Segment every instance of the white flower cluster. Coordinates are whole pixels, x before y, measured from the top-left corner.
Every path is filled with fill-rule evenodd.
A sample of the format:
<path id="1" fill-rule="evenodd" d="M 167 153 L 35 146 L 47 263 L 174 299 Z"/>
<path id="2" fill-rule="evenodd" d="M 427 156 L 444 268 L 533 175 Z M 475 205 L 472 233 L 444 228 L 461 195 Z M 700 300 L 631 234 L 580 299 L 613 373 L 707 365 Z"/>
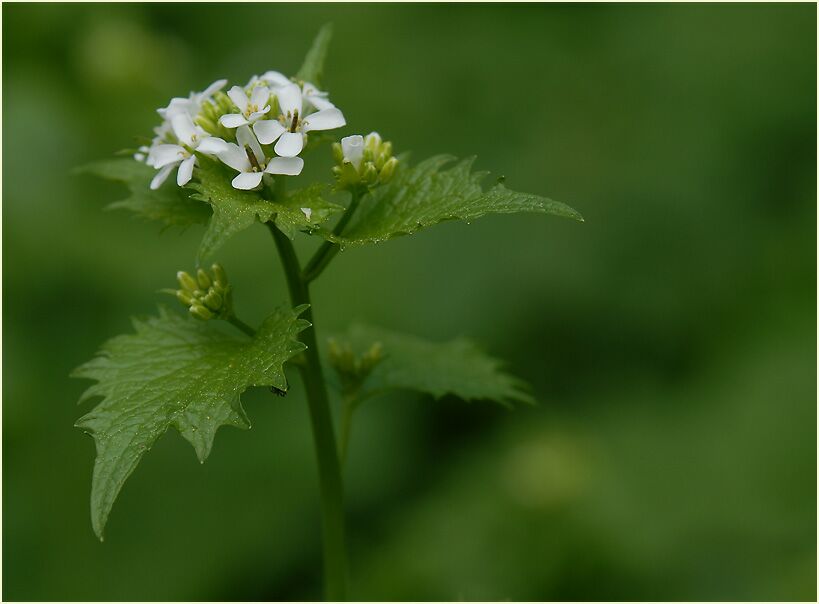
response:
<path id="1" fill-rule="evenodd" d="M 260 76 L 254 76 L 245 87 L 233 86 L 226 94 L 221 92 L 228 80 L 218 80 L 202 92 L 191 93 L 188 98 L 173 98 L 167 107 L 157 110 L 164 122 L 154 130 L 155 136 L 150 146 L 141 147 L 134 157 L 159 170 L 149 186 L 156 190 L 177 166 L 177 184 L 182 187 L 191 180 L 197 160 L 194 152 L 214 156 L 239 173 L 231 182 L 235 189 L 249 190 L 260 186 L 264 174 L 299 175 L 305 163 L 299 155 L 303 149 L 309 132 L 339 128 L 346 124 L 343 113 L 328 100 L 328 95 L 309 82 L 295 81 L 278 72 L 269 71 Z"/>

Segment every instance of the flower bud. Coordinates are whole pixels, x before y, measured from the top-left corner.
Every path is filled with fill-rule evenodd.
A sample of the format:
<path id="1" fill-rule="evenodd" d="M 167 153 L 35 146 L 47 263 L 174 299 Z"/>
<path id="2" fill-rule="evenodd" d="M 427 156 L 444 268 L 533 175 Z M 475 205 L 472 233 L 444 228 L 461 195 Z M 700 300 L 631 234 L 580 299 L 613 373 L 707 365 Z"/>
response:
<path id="1" fill-rule="evenodd" d="M 191 292 L 193 292 L 198 289 L 198 284 L 187 272 L 183 271 L 179 271 L 177 274 L 177 279 L 182 288 Z"/>
<path id="2" fill-rule="evenodd" d="M 205 307 L 199 304 L 195 303 L 189 308 L 190 314 L 195 317 L 202 320 L 208 320 L 213 318 L 214 314 L 209 310 Z"/>
<path id="3" fill-rule="evenodd" d="M 209 293 L 204 296 L 203 301 L 206 307 L 215 312 L 218 312 L 222 307 L 223 303 L 223 299 L 221 295 L 212 289 Z"/>
<path id="4" fill-rule="evenodd" d="M 212 282 L 210 278 L 206 272 L 200 267 L 197 271 L 197 279 L 199 286 L 202 290 L 206 290 L 211 287 Z"/>
<path id="5" fill-rule="evenodd" d="M 353 191 L 363 186 L 370 188 L 389 181 L 393 175 L 398 161 L 392 156 L 392 142 L 384 141 L 377 132 L 372 132 L 365 137 L 358 135 L 354 135 L 343 138 L 340 143 L 333 144 L 333 152 L 337 165 L 333 167 L 333 172 L 337 180 L 337 189 Z"/>
<path id="6" fill-rule="evenodd" d="M 175 294 L 178 300 L 185 306 L 189 306 L 193 303 L 194 299 L 191 294 L 191 293 L 185 290 L 176 290 Z"/>
<path id="7" fill-rule="evenodd" d="M 384 164 L 379 173 L 379 181 L 383 184 L 385 184 L 391 180 L 394 174 L 396 168 L 398 164 L 398 160 L 394 157 L 392 157 Z"/>
<path id="8" fill-rule="evenodd" d="M 214 264 L 211 268 L 211 273 L 201 267 L 196 272 L 196 279 L 184 271 L 179 271 L 176 276 L 183 289 L 176 290 L 163 290 L 174 295 L 189 311 L 194 316 L 203 320 L 214 318 L 228 318 L 233 315 L 231 290 L 225 271 L 220 265 Z"/>
<path id="9" fill-rule="evenodd" d="M 214 282 L 219 285 L 223 288 L 227 286 L 228 282 L 226 273 L 221 265 L 217 263 L 214 263 L 211 268 L 214 278 Z"/>
<path id="10" fill-rule="evenodd" d="M 336 163 L 341 164 L 344 160 L 344 156 L 341 144 L 337 142 L 331 146 L 334 159 Z"/>

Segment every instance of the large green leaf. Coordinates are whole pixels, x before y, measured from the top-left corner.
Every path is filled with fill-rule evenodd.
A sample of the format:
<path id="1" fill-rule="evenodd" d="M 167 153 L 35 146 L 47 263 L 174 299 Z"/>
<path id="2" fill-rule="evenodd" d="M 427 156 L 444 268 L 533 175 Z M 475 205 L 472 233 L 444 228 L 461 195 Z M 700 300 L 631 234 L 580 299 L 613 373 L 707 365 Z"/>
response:
<path id="1" fill-rule="evenodd" d="M 582 221 L 581 214 L 565 204 L 535 195 L 515 192 L 498 183 L 485 191 L 480 183 L 487 173 L 471 171 L 474 158 L 459 161 L 452 165 L 456 158 L 441 155 L 430 158 L 413 167 L 400 166 L 390 183 L 375 190 L 372 194 L 365 197 L 353 222 L 341 237 L 325 233 L 327 238 L 343 245 L 355 245 L 377 243 L 397 236 L 409 234 L 447 220 L 471 220 L 490 213 L 504 214 L 522 212 L 546 213 Z"/>
<path id="2" fill-rule="evenodd" d="M 157 439 L 172 426 L 192 444 L 200 461 L 204 461 L 210 452 L 216 430 L 225 424 L 248 429 L 249 422 L 241 405 L 240 396 L 250 386 L 271 386 L 283 390 L 288 389 L 282 365 L 305 348 L 295 337 L 309 323 L 298 318 L 301 309 L 276 311 L 265 320 L 253 338 L 227 335 L 213 325 L 160 309 L 159 315 L 134 321 L 135 333 L 114 337 L 103 345 L 97 357 L 75 370 L 72 376 L 97 380 L 81 397 L 81 401 L 102 396 L 102 402 L 75 424 L 95 439 L 97 454 L 93 475 L 91 498 L 92 525 L 100 540 L 111 508 L 125 481 Z"/>
<path id="3" fill-rule="evenodd" d="M 445 395 L 454 395 L 465 400 L 491 400 L 506 405 L 516 402 L 530 403 L 534 402 L 524 382 L 502 371 L 502 362 L 486 354 L 473 342 L 462 337 L 446 342 L 432 342 L 413 336 L 364 325 L 353 325 L 345 335 L 335 338 L 337 342 L 348 345 L 356 354 L 363 354 L 375 343 L 380 343 L 384 359 L 377 363 L 363 383 L 358 395 L 359 400 L 393 390 L 414 390 L 439 398 Z"/>
<path id="4" fill-rule="evenodd" d="M 145 218 L 161 222 L 168 226 L 184 226 L 206 223 L 211 213 L 209 206 L 190 198 L 191 192 L 176 185 L 172 178 L 157 190 L 151 190 L 149 185 L 156 173 L 155 169 L 132 158 L 121 157 L 92 163 L 77 170 L 81 173 L 90 173 L 105 179 L 125 184 L 130 192 L 126 199 L 108 204 L 107 209 L 127 209 Z"/>
<path id="5" fill-rule="evenodd" d="M 200 246 L 198 259 L 203 260 L 208 258 L 231 237 L 255 224 L 257 220 L 263 222 L 274 220 L 276 226 L 292 239 L 297 230 L 313 230 L 333 213 L 344 208 L 323 199 L 324 185 L 315 185 L 293 192 L 282 203 L 265 200 L 258 191 L 245 191 L 234 189 L 230 182 L 237 173 L 211 158 L 200 156 L 195 174 L 197 179 L 188 185 L 195 190 L 194 197 L 209 204 L 213 209 L 213 215 Z"/>
<path id="6" fill-rule="evenodd" d="M 321 85 L 325 61 L 332 35 L 332 25 L 328 23 L 323 26 L 315 38 L 296 77 L 301 80 L 309 82 L 317 86 Z"/>

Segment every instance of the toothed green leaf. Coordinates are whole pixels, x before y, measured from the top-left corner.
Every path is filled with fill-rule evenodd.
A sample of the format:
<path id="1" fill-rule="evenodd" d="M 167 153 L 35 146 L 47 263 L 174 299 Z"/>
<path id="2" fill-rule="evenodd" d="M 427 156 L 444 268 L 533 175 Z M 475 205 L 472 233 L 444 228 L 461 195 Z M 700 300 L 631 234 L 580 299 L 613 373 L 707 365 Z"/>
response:
<path id="1" fill-rule="evenodd" d="M 226 425 L 249 429 L 250 425 L 240 401 L 240 395 L 251 386 L 267 386 L 288 389 L 282 365 L 305 348 L 296 340 L 297 334 L 309 324 L 298 318 L 303 308 L 276 310 L 265 320 L 254 337 L 227 335 L 212 323 L 200 321 L 160 309 L 158 316 L 133 320 L 135 333 L 115 337 L 105 343 L 95 358 L 75 370 L 72 375 L 97 381 L 81 396 L 81 401 L 102 396 L 102 401 L 90 412 L 79 419 L 76 425 L 94 438 L 97 452 L 92 481 L 91 514 L 94 531 L 100 539 L 111 508 L 124 483 L 142 457 L 169 427 L 173 427 L 192 444 L 200 461 L 207 459 L 217 428 Z"/>
<path id="2" fill-rule="evenodd" d="M 199 259 L 204 260 L 212 256 L 228 239 L 258 222 L 267 222 L 271 220 L 292 239 L 298 230 L 312 230 L 342 208 L 322 198 L 323 185 L 315 185 L 293 192 L 282 203 L 265 200 L 258 191 L 244 191 L 233 188 L 231 182 L 237 173 L 211 158 L 199 155 L 198 168 L 195 173 L 197 180 L 187 185 L 196 192 L 192 196 L 211 205 L 214 212 L 199 249 Z"/>
<path id="3" fill-rule="evenodd" d="M 199 201 L 190 198 L 190 191 L 177 186 L 172 177 L 157 190 L 150 190 L 150 183 L 157 171 L 153 168 L 132 158 L 122 157 L 93 163 L 78 169 L 78 173 L 88 173 L 113 181 L 125 184 L 129 191 L 129 197 L 109 204 L 107 209 L 124 209 L 129 210 L 144 218 L 161 222 L 168 226 L 177 226 L 184 227 L 193 224 L 205 224 L 211 214 L 210 208 Z"/>
<path id="4" fill-rule="evenodd" d="M 432 342 L 413 336 L 364 325 L 353 325 L 347 333 L 335 339 L 342 344 L 348 344 L 356 354 L 365 353 L 375 343 L 381 343 L 383 358 L 364 381 L 358 397 L 364 398 L 392 390 L 414 390 L 439 398 L 445 395 L 453 395 L 466 400 L 492 400 L 507 406 L 515 402 L 534 403 L 526 383 L 502 370 L 503 363 L 485 353 L 473 342 L 462 337 L 446 342 Z"/>
<path id="5" fill-rule="evenodd" d="M 376 243 L 398 236 L 412 233 L 447 220 L 472 220 L 491 213 L 501 214 L 528 212 L 551 214 L 582 221 L 581 214 L 565 204 L 535 195 L 515 192 L 498 183 L 485 191 L 480 182 L 488 173 L 471 171 L 474 158 L 455 162 L 455 158 L 441 155 L 430 158 L 413 167 L 400 164 L 392 180 L 364 198 L 354 220 L 341 237 L 324 232 L 326 238 L 344 245 L 356 245 Z"/>

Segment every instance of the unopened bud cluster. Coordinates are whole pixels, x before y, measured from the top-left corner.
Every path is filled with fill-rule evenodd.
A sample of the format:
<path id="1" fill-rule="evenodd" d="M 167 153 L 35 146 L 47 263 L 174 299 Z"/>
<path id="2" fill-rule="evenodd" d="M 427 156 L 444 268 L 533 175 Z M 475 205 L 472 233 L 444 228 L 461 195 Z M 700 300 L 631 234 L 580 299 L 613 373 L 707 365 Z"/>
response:
<path id="1" fill-rule="evenodd" d="M 232 293 L 224 269 L 218 264 L 213 264 L 210 272 L 201 268 L 197 270 L 195 277 L 184 271 L 178 271 L 177 277 L 180 287 L 175 293 L 176 298 L 187 307 L 191 315 L 202 320 L 207 320 L 215 318 L 229 318 L 232 314 Z"/>
<path id="2" fill-rule="evenodd" d="M 392 154 L 392 143 L 388 141 L 383 141 L 378 133 L 372 132 L 365 137 L 358 135 L 348 136 L 333 145 L 333 152 L 337 165 L 332 169 L 338 181 L 338 189 L 351 189 L 362 186 L 371 187 L 388 182 L 393 177 L 398 161 Z"/>
<path id="3" fill-rule="evenodd" d="M 328 343 L 329 361 L 339 376 L 343 393 L 355 392 L 370 374 L 378 363 L 384 359 L 383 348 L 380 342 L 374 342 L 366 352 L 357 356 L 349 344 L 342 344 L 331 338 Z"/>

